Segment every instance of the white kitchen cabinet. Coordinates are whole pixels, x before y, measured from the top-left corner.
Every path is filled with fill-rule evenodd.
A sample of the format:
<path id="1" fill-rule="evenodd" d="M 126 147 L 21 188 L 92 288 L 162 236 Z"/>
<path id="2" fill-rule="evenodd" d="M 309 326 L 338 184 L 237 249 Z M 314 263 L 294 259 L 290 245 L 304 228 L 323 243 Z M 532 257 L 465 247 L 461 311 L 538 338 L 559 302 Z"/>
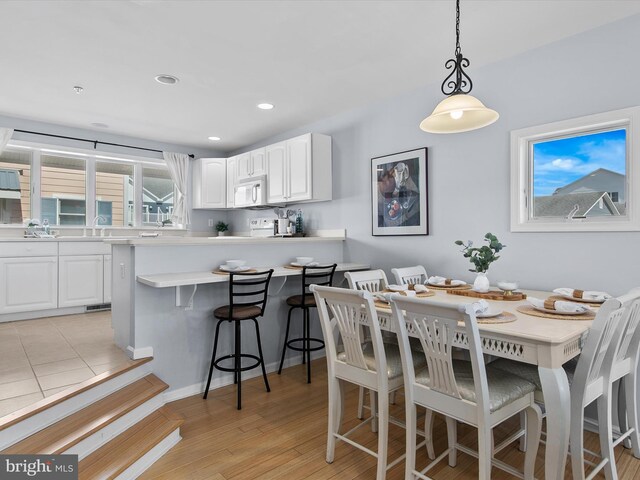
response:
<path id="1" fill-rule="evenodd" d="M 331 138 L 325 135 L 315 134 L 307 134 L 266 147 L 267 181 L 267 202 L 277 204 L 332 200 L 332 171 Z"/>
<path id="2" fill-rule="evenodd" d="M 58 304 L 58 260 L 57 256 L 25 257 L 16 257 L 0 258 L 0 314 L 24 312 L 57 308 Z"/>
<path id="3" fill-rule="evenodd" d="M 265 174 L 265 148 L 261 148 L 252 151 L 244 153 L 234 157 L 236 164 L 236 170 L 235 183 L 249 180 L 257 176 Z"/>
<path id="4" fill-rule="evenodd" d="M 285 203 L 287 200 L 287 185 L 288 175 L 287 173 L 286 142 L 280 142 L 266 147 L 267 189 L 267 202 L 272 204 Z"/>
<path id="5" fill-rule="evenodd" d="M 201 158 L 194 161 L 193 180 L 192 187 L 193 197 L 192 204 L 193 208 L 210 209 L 222 209 L 227 208 L 227 159 L 223 158 Z"/>
<path id="6" fill-rule="evenodd" d="M 72 256 L 60 256 L 58 268 L 58 308 L 102 304 L 104 296 L 104 255 L 74 255 Z"/>
<path id="7" fill-rule="evenodd" d="M 111 298 L 112 287 L 111 283 L 112 279 L 112 255 L 104 255 L 103 258 L 103 303 L 111 303 Z"/>
<path id="8" fill-rule="evenodd" d="M 236 157 L 232 157 L 227 160 L 227 174 L 226 187 L 227 191 L 226 198 L 226 204 L 227 208 L 234 208 L 234 189 L 236 174 Z"/>

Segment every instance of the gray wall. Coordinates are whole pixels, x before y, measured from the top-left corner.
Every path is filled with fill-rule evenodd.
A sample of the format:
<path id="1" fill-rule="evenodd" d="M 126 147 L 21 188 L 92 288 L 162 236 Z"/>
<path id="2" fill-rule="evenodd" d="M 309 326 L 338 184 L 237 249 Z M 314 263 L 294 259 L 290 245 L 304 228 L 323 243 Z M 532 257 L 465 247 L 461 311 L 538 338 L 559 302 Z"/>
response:
<path id="1" fill-rule="evenodd" d="M 585 289 L 603 289 L 617 295 L 640 283 L 640 256 L 636 253 L 640 233 L 510 233 L 509 216 L 510 201 L 509 178 L 510 167 L 509 134 L 511 130 L 640 104 L 640 92 L 637 87 L 640 67 L 633 59 L 640 41 L 640 15 L 564 40 L 484 68 L 470 70 L 476 96 L 502 115 L 495 125 L 473 132 L 446 136 L 430 135 L 419 130 L 418 125 L 442 97 L 438 85 L 427 86 L 421 90 L 287 132 L 241 150 L 245 151 L 310 131 L 331 135 L 333 139 L 334 201 L 302 206 L 307 224 L 312 228 L 347 228 L 346 261 L 371 263 L 387 270 L 395 266 L 425 264 L 427 272 L 472 280 L 468 264 L 453 243 L 456 239 L 480 241 L 489 230 L 508 246 L 501 258 L 489 271 L 490 280 L 510 279 L 532 288 L 567 286 Z M 429 158 L 429 199 L 430 235 L 417 237 L 371 237 L 370 188 L 370 158 L 426 146 Z M 241 230 L 249 218 L 260 215 L 254 212 L 233 212 L 229 217 L 235 228 Z M 440 68 L 444 77 L 445 71 L 439 64 L 424 68 Z"/>

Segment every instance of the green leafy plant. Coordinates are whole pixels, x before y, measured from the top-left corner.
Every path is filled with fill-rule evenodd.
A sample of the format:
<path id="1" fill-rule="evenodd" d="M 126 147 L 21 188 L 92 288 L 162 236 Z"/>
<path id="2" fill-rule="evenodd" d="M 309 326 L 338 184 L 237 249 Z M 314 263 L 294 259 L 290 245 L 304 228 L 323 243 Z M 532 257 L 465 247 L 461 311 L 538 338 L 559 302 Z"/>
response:
<path id="1" fill-rule="evenodd" d="M 228 231 L 229 227 L 229 225 L 221 221 L 220 221 L 216 224 L 215 228 L 217 232 L 224 232 Z"/>
<path id="2" fill-rule="evenodd" d="M 470 239 L 466 244 L 460 240 L 455 241 L 455 244 L 464 247 L 462 250 L 464 258 L 469 258 L 469 260 L 475 267 L 475 269 L 470 269 L 471 272 L 483 273 L 487 272 L 491 264 L 500 258 L 500 256 L 496 254 L 507 246 L 499 242 L 496 236 L 488 232 L 484 237 L 484 241 L 488 242 L 488 245 L 484 245 L 480 247 L 473 247 L 473 243 Z"/>

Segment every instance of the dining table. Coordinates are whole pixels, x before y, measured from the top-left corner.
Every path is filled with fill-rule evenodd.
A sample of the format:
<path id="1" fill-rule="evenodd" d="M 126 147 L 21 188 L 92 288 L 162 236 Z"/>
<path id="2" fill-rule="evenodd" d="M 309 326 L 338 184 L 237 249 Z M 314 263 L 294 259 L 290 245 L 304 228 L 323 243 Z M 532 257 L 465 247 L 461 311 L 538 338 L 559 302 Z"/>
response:
<path id="1" fill-rule="evenodd" d="M 527 305 L 527 300 L 487 300 L 491 309 L 510 313 L 515 316 L 515 320 L 508 323 L 483 323 L 481 319 L 478 324 L 482 347 L 485 354 L 538 366 L 545 404 L 554 406 L 546 409 L 547 420 L 546 427 L 547 431 L 545 455 L 545 479 L 563 480 L 569 444 L 570 426 L 570 387 L 563 364 L 580 354 L 593 320 L 577 320 L 568 315 L 561 318 L 542 318 L 517 311 L 519 306 Z M 444 290 L 432 290 L 436 295 L 426 298 L 453 304 L 463 304 L 476 302 L 481 299 L 448 293 Z M 394 332 L 391 309 L 376 302 L 376 308 L 381 329 Z M 453 346 L 468 350 L 468 340 L 463 325 L 455 332 Z M 551 292 L 532 290 L 518 290 L 530 297 L 545 299 L 555 294 Z M 412 329 L 408 329 L 411 336 Z"/>

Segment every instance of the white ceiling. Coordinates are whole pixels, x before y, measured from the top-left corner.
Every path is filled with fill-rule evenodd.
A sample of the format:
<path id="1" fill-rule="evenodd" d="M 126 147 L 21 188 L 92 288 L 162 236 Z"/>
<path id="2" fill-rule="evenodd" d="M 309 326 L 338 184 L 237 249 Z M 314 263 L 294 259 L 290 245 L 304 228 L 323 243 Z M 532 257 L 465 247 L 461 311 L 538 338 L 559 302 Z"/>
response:
<path id="1" fill-rule="evenodd" d="M 0 114 L 104 131 L 89 125 L 96 122 L 107 124 L 109 132 L 154 140 L 230 151 L 292 128 L 380 99 L 441 81 L 445 77 L 444 61 L 454 53 L 455 1 L 156 1 L 152 0 L 110 1 L 4 1 L 1 6 L 0 42 L 3 46 Z M 462 1 L 461 37 L 462 51 L 471 61 L 470 74 L 473 79 L 473 69 L 640 12 L 640 1 L 588 0 L 466 0 Z M 181 81 L 173 87 L 154 82 L 155 74 L 175 74 Z M 260 111 L 254 105 L 266 101 L 277 105 L 273 111 Z M 78 96 L 71 87 L 82 85 L 85 91 Z M 222 137 L 221 143 L 207 140 L 210 135 Z"/>

